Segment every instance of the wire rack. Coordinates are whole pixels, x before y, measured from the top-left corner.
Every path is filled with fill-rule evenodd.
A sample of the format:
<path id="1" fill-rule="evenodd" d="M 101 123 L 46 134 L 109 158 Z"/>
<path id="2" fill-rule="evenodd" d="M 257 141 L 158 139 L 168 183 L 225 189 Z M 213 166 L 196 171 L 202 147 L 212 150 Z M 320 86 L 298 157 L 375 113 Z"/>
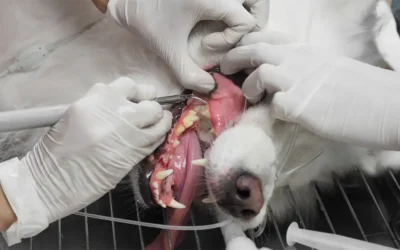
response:
<path id="1" fill-rule="evenodd" d="M 335 178 L 335 191 L 331 194 L 322 194 L 317 184 L 313 184 L 319 208 L 316 214 L 303 215 L 299 212 L 295 203 L 296 220 L 302 228 L 304 228 L 343 235 L 395 248 L 400 249 L 400 186 L 398 176 L 390 172 L 378 178 L 370 178 L 356 169 L 353 174 L 344 179 Z M 132 220 L 163 222 L 162 210 L 155 210 L 141 211 L 137 206 L 129 185 L 121 184 L 114 190 L 80 212 L 52 224 L 44 232 L 33 238 L 24 240 L 22 243 L 9 248 L 11 250 L 37 250 L 68 250 L 103 250 L 144 249 L 158 234 L 159 230 L 132 225 Z M 184 240 L 177 249 L 226 249 L 220 229 L 205 231 L 194 231 L 188 232 Z M 267 225 L 263 234 L 253 240 L 258 247 L 267 247 L 275 250 L 284 249 L 310 249 L 300 246 L 289 248 L 286 243 L 285 235 L 288 224 L 278 224 L 274 219 L 272 214 L 272 222 Z M 209 216 L 203 212 L 192 209 L 190 224 L 197 226 L 196 222 L 203 224 L 211 223 Z M 110 218 L 119 218 L 118 222 L 113 222 Z M 7 250 L 6 246 L 0 250 Z M 286 190 L 291 193 L 290 189 Z"/>

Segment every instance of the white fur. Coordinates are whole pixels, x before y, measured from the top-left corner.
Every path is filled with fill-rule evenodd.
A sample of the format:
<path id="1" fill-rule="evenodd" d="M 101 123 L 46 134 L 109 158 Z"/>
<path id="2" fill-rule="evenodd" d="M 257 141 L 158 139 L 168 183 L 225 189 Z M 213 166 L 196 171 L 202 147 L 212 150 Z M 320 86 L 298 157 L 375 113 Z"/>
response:
<path id="1" fill-rule="evenodd" d="M 182 89 L 164 63 L 152 52 L 148 50 L 138 36 L 121 29 L 113 21 L 103 20 L 101 23 L 69 43 L 62 46 L 47 58 L 38 70 L 32 72 L 13 74 L 0 80 L 0 111 L 47 105 L 70 103 L 79 98 L 96 82 L 107 83 L 122 75 L 130 77 L 142 84 L 152 84 L 157 88 L 159 96 L 179 93 Z M 299 39 L 375 65 L 383 65 L 381 56 L 382 46 L 376 44 L 376 36 L 385 17 L 376 14 L 374 5 L 379 0 L 271 0 L 271 9 L 270 22 L 265 30 L 276 30 L 293 34 Z M 240 162 L 250 170 L 256 172 L 262 179 L 264 186 L 264 196 L 272 207 L 275 216 L 282 218 L 292 212 L 290 201 L 281 187 L 272 187 L 276 171 L 272 164 L 284 145 L 284 140 L 291 131 L 291 127 L 287 124 L 270 120 L 268 116 L 268 105 L 262 105 L 245 113 L 238 125 L 225 132 L 216 142 L 212 152 L 213 169 L 216 177 L 221 169 L 219 162 L 226 160 L 231 162 L 231 167 Z M 0 14 L 0 30 L 2 34 L 0 44 L 0 72 L 10 64 L 12 59 L 25 47 L 38 43 L 47 44 L 69 36 L 79 31 L 86 25 L 102 17 L 90 1 L 66 1 L 38 0 L 36 1 L 12 1 L 1 7 Z M 292 189 L 296 188 L 295 197 L 302 197 L 302 204 L 307 204 L 314 199 L 306 191 L 311 180 L 324 181 L 329 186 L 332 171 L 342 174 L 346 173 L 352 164 L 357 164 L 370 174 L 374 174 L 384 166 L 395 168 L 400 159 L 399 153 L 393 152 L 376 152 L 369 154 L 367 149 L 357 148 L 328 141 L 300 130 L 299 137 L 288 165 L 295 166 L 306 161 L 301 155 L 312 156 L 323 144 L 324 154 L 285 181 Z M 38 129 L 13 133 L 1 134 L 0 139 L 0 160 L 5 160 L 15 156 L 22 157 L 40 138 L 47 129 Z M 203 36 L 222 27 L 218 23 L 203 23 L 196 28 L 190 38 L 190 52 L 195 61 L 201 66 L 218 63 L 223 53 L 210 53 L 200 48 L 200 41 Z M 242 229 L 257 226 L 266 215 L 266 203 L 258 216 L 252 222 L 238 222 L 222 230 L 227 241 L 234 236 L 243 235 Z M 243 142 L 242 148 L 236 146 L 240 144 L 231 142 Z M 217 215 L 222 219 L 225 215 L 221 212 Z M 361 18 L 359 13 L 368 13 Z M 224 147 L 218 145 L 229 145 Z"/>

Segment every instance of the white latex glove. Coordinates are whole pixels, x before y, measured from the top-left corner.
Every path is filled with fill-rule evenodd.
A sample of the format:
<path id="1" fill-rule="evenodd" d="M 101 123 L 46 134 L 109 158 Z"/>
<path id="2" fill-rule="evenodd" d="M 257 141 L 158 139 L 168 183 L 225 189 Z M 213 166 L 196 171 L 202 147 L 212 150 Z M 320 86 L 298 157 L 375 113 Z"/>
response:
<path id="1" fill-rule="evenodd" d="M 0 183 L 18 219 L 4 235 L 10 245 L 19 242 L 21 238 L 31 237 L 41 232 L 51 223 L 72 213 L 76 212 L 92 203 L 117 185 L 139 161 L 154 151 L 163 141 L 167 132 L 171 128 L 172 116 L 169 111 L 163 111 L 161 106 L 155 101 L 140 101 L 157 97 L 155 89 L 145 85 L 137 85 L 131 79 L 122 77 L 108 85 L 100 84 L 94 85 L 86 95 L 71 106 L 61 120 L 52 127 L 49 131 L 21 161 L 15 158 L 0 165 Z M 131 103 L 128 99 L 135 101 L 140 103 Z"/>
<path id="2" fill-rule="evenodd" d="M 246 237 L 238 237 L 236 238 L 235 238 L 228 243 L 226 250 L 259 250 L 253 241 Z M 270 249 L 263 247 L 264 248 L 260 248 L 260 250 L 270 250 Z"/>
<path id="3" fill-rule="evenodd" d="M 180 83 L 186 88 L 196 90 L 202 92 L 210 92 L 215 86 L 214 80 L 212 76 L 200 68 L 192 59 L 189 54 L 188 47 L 188 40 L 189 34 L 193 28 L 199 21 L 206 20 L 221 20 L 228 26 L 224 31 L 211 34 L 205 37 L 203 41 L 203 45 L 212 50 L 233 48 L 242 37 L 254 29 L 262 28 L 266 23 L 268 18 L 269 4 L 269 0 L 192 0 L 188 1 L 180 0 L 109 0 L 108 5 L 107 13 L 115 19 L 119 25 L 133 32 L 141 34 L 143 38 L 149 45 L 169 66 L 172 70 Z M 250 8 L 250 13 L 246 10 L 244 6 Z"/>
<path id="4" fill-rule="evenodd" d="M 273 114 L 279 119 L 300 124 L 309 130 L 321 136 L 365 147 L 392 150 L 400 150 L 400 139 L 399 135 L 400 125 L 400 74 L 359 62 L 355 60 L 332 54 L 327 51 L 306 45 L 298 44 L 274 45 L 264 42 L 272 39 L 259 33 L 255 33 L 243 38 L 240 46 L 230 51 L 223 60 L 221 64 L 221 71 L 226 74 L 231 74 L 241 69 L 259 67 L 244 81 L 243 90 L 246 97 L 253 103 L 259 100 L 266 91 L 270 94 L 274 94 L 271 105 Z M 289 43 L 291 39 L 286 39 L 281 43 Z M 274 41 L 279 43 L 275 36 Z"/>

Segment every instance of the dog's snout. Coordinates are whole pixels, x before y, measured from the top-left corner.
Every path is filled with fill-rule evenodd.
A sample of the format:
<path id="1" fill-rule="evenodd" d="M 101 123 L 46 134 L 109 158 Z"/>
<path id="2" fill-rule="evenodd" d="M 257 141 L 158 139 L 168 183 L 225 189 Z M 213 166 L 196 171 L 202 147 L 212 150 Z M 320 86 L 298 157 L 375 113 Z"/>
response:
<path id="1" fill-rule="evenodd" d="M 247 174 L 239 175 L 236 180 L 231 183 L 235 185 L 229 185 L 229 189 L 226 194 L 225 198 L 220 204 L 223 208 L 227 210 L 232 215 L 237 218 L 241 218 L 247 220 L 254 218 L 260 211 L 263 205 L 264 200 L 262 191 L 262 187 L 261 183 L 259 179 L 251 175 Z"/>

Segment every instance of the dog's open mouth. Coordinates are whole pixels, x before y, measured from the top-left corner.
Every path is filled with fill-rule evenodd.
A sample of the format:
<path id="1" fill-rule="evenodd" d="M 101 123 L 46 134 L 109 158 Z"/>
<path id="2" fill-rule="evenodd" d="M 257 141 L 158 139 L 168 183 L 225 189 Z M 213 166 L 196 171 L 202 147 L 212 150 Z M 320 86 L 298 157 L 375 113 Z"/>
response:
<path id="1" fill-rule="evenodd" d="M 245 99 L 240 87 L 235 85 L 233 81 L 220 73 L 218 67 L 213 67 L 206 70 L 212 74 L 216 82 L 216 89 L 208 96 L 197 94 L 195 95 L 208 102 L 207 104 L 195 99 L 188 100 L 185 106 L 171 111 L 174 113 L 178 113 L 173 127 L 168 134 L 166 142 L 152 155 L 148 159 L 147 183 L 141 184 L 141 193 L 149 197 L 143 197 L 147 205 L 160 206 L 168 209 L 168 225 L 181 225 L 186 224 L 189 210 L 195 196 L 199 181 L 202 176 L 203 169 L 191 162 L 195 160 L 202 159 L 206 149 L 210 147 L 215 138 L 245 110 Z M 154 242 L 149 245 L 146 249 L 168 249 L 168 240 L 163 230 Z M 179 231 L 169 231 L 172 247 L 177 245 Z M 240 86 L 243 82 L 241 76 L 238 81 Z"/>

